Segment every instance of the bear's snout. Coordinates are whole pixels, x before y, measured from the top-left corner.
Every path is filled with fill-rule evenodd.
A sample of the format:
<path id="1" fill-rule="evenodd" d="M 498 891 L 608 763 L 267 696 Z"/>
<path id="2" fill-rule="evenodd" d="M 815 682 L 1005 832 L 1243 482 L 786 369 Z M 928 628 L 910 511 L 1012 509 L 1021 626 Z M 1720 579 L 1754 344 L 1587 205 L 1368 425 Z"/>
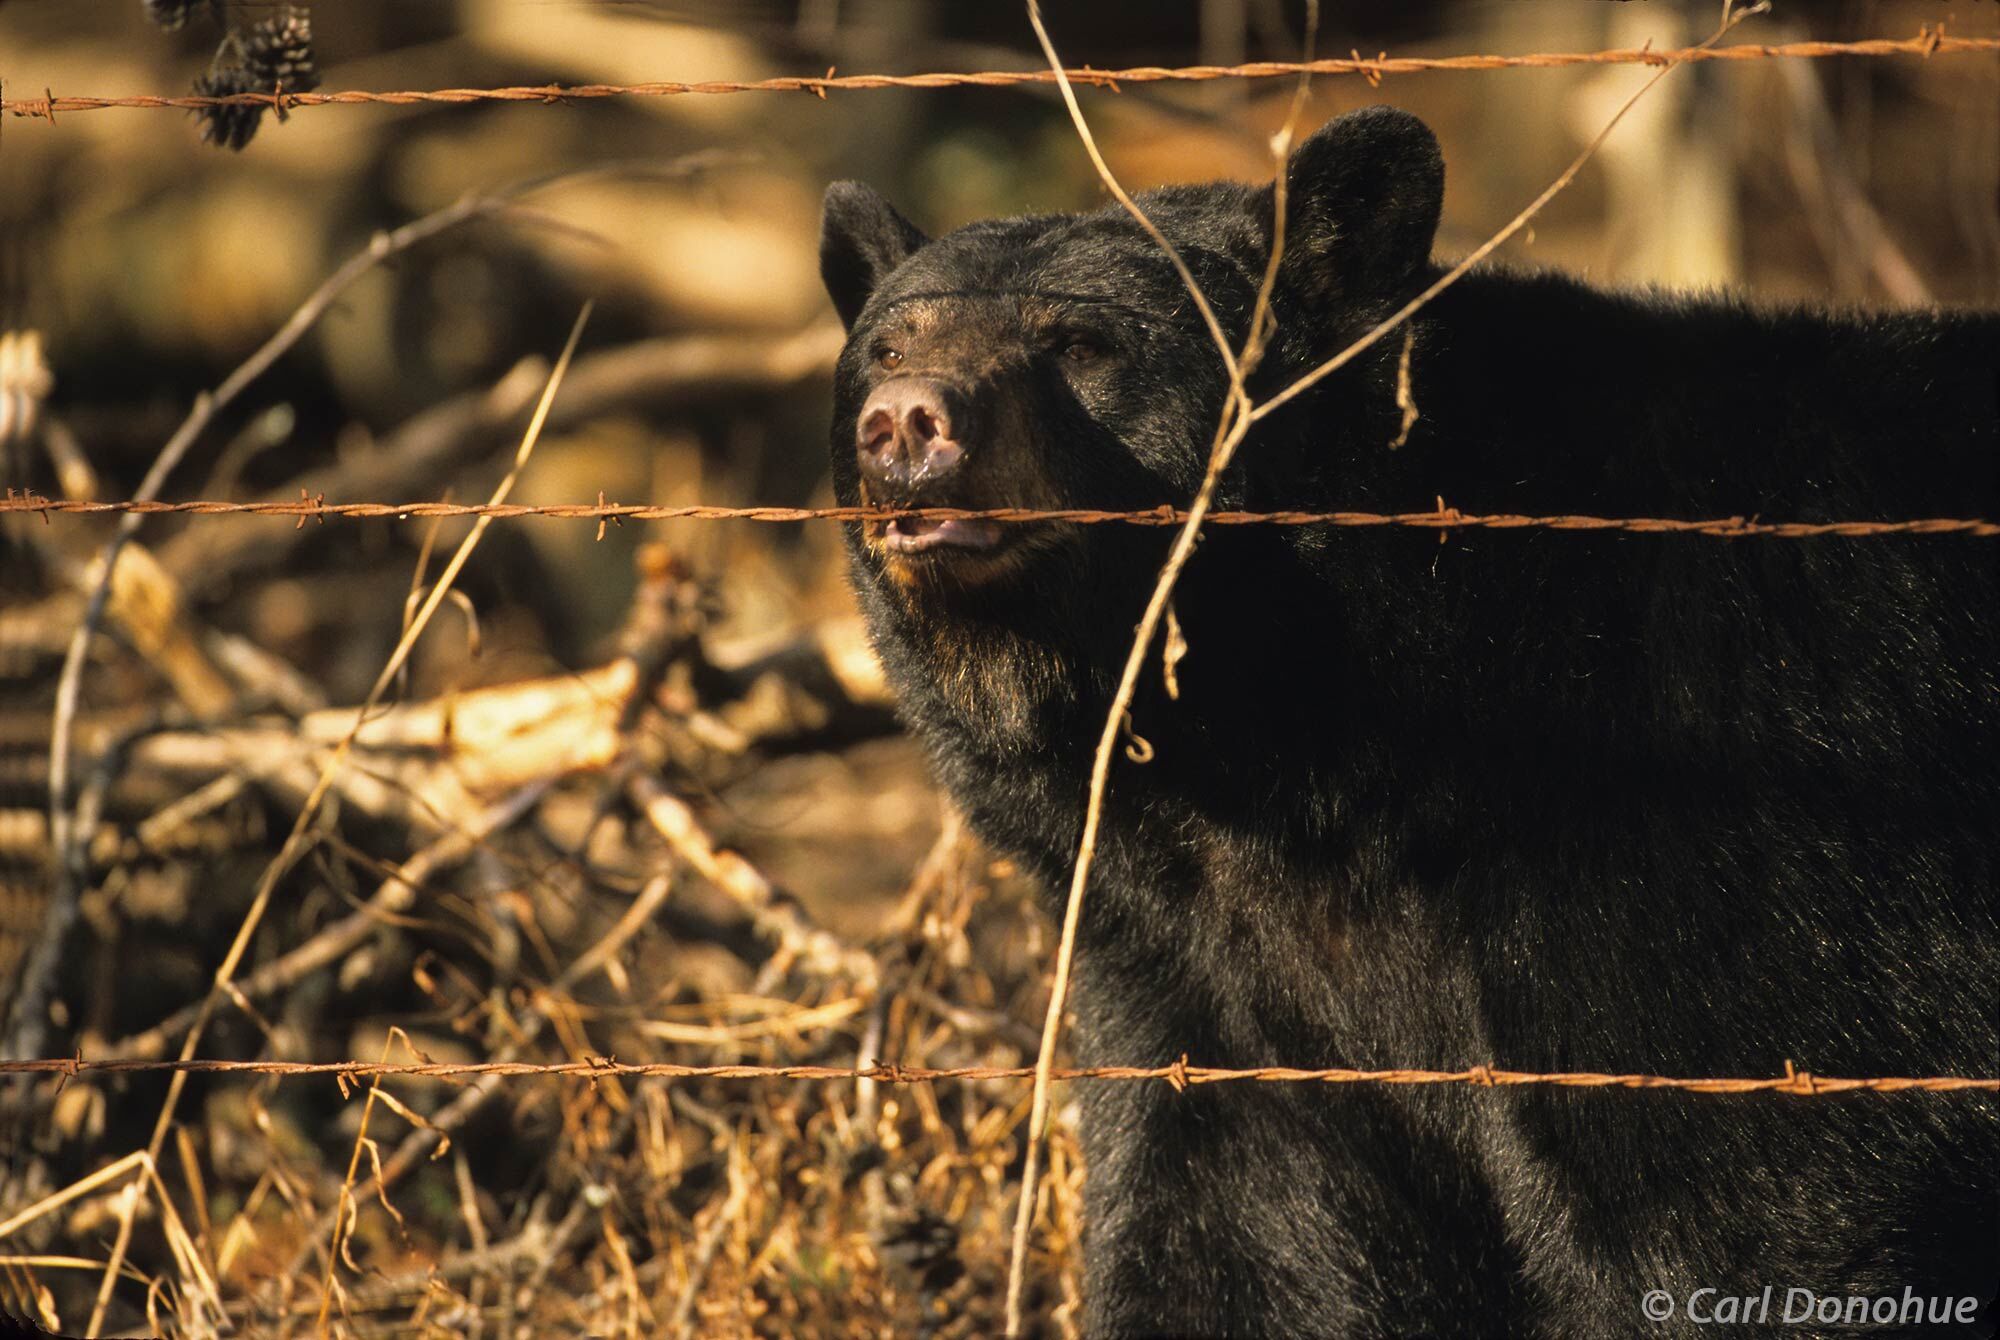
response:
<path id="1" fill-rule="evenodd" d="M 907 501 L 916 490 L 939 484 L 958 467 L 964 452 L 954 433 L 954 420 L 949 393 L 942 383 L 928 378 L 907 376 L 889 379 L 875 388 L 859 413 L 857 427 L 857 455 L 861 475 L 877 498 L 888 503 Z"/>

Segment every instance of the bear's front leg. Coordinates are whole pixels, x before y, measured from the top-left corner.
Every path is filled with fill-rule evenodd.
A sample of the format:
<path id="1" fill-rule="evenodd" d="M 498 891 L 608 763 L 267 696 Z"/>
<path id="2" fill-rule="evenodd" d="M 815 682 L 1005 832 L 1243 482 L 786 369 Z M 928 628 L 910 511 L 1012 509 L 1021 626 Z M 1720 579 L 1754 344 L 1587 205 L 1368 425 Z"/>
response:
<path id="1" fill-rule="evenodd" d="M 1464 1139 L 1466 1093 L 1391 1094 L 1362 1088 L 1238 1081 L 1196 1086 L 1178 1094 L 1165 1083 L 1088 1081 L 1080 1093 L 1087 1233 L 1086 1334 L 1092 1337 L 1379 1337 L 1520 1335 L 1529 1329 L 1522 1272 Z"/>

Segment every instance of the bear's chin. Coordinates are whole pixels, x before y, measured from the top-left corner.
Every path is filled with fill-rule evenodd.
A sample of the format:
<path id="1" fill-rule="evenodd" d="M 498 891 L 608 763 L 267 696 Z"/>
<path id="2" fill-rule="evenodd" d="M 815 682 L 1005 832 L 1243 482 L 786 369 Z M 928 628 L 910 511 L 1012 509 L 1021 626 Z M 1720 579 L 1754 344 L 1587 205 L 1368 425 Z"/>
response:
<path id="1" fill-rule="evenodd" d="M 871 544 L 877 567 L 887 581 L 919 604 L 947 605 L 968 594 L 995 595 L 1018 585 L 1034 564 L 1032 547 L 1003 541 L 990 548 L 976 549 L 939 546 L 920 550 L 899 550 L 877 542 Z"/>

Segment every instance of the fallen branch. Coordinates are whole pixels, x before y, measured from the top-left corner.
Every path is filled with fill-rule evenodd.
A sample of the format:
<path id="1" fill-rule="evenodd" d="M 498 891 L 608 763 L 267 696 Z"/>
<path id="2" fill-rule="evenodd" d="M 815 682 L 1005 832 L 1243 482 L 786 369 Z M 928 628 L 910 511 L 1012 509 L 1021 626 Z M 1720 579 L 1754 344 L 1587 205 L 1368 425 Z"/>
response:
<path id="1" fill-rule="evenodd" d="M 825 930 L 811 924 L 793 897 L 783 892 L 739 854 L 718 848 L 696 819 L 691 808 L 647 774 L 637 773 L 628 781 L 627 792 L 636 808 L 677 854 L 747 913 L 755 930 L 816 972 L 847 977 L 870 990 L 878 979 L 874 957 L 849 946 Z"/>

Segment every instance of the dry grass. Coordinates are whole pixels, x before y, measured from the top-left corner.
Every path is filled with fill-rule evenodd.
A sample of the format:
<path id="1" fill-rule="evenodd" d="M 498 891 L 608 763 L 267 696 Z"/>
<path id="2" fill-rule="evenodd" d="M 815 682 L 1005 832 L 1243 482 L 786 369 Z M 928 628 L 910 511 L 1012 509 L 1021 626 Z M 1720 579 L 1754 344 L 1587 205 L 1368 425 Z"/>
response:
<path id="1" fill-rule="evenodd" d="M 876 685 L 837 674 L 836 637 L 816 628 L 749 659 L 712 649 L 707 618 L 717 599 L 652 547 L 618 653 L 599 670 L 402 704 L 362 726 L 298 875 L 280 884 L 265 929 L 212 1022 L 204 1056 L 547 1059 L 1020 1065 L 1032 1054 L 1046 929 L 1025 885 L 941 817 L 910 743 L 888 732 Z M 203 1336 L 232 1325 L 262 1334 L 978 1335 L 995 1331 L 1027 1097 L 1018 1082 L 934 1085 L 513 1079 L 465 1085 L 401 1078 L 366 1087 L 201 1077 L 191 1080 L 161 1157 L 143 1148 L 161 1085 L 87 1082 L 13 1089 L 2 1232 L 9 1306 L 77 1331 L 109 1278 L 109 1325 Z M 246 711 L 237 720 L 154 732 L 131 756 L 118 813 L 147 788 L 181 791 L 100 851 L 84 916 L 128 923 L 91 966 L 98 990 L 60 994 L 88 1016 L 91 1054 L 156 1055 L 176 1052 L 191 1020 L 187 994 L 240 921 L 245 880 L 309 781 L 279 763 L 321 758 L 341 713 L 289 720 Z M 1062 1140 L 1039 1212 L 1044 1316 L 1072 1296 L 1080 1161 Z M 767 871 L 818 871 L 800 903 Z M 129 1214 L 121 1268 L 104 1274 Z M 782 835 L 758 829 L 788 811 Z"/>

